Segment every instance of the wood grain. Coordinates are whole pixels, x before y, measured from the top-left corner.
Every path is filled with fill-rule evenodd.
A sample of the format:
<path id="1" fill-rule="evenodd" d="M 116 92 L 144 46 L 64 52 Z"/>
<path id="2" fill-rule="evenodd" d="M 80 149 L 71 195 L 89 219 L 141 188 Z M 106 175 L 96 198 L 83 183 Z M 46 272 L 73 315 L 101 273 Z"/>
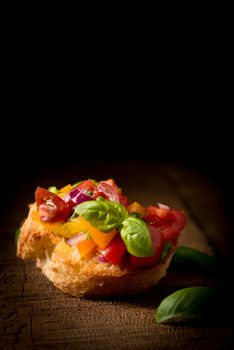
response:
<path id="1" fill-rule="evenodd" d="M 232 324 L 222 320 L 214 325 L 198 326 L 178 326 L 160 325 L 155 322 L 155 311 L 160 302 L 165 296 L 179 288 L 198 285 L 221 286 L 226 282 L 222 273 L 190 270 L 171 264 L 167 276 L 148 292 L 137 296 L 107 300 L 98 300 L 78 299 L 64 294 L 54 287 L 41 273 L 35 266 L 34 262 L 25 262 L 15 257 L 15 247 L 12 233 L 9 227 L 1 229 L 0 314 L 1 319 L 0 338 L 0 349 L 98 349 L 134 349 L 138 350 L 151 349 L 232 349 L 234 342 Z M 118 164 L 111 164 L 107 169 L 103 166 L 92 172 L 93 167 L 85 169 L 93 173 L 91 177 L 106 178 L 109 171 L 111 176 L 116 178 L 124 190 L 128 193 L 131 198 L 137 199 L 145 205 L 158 202 L 166 203 L 175 208 L 181 208 L 186 212 L 187 224 L 182 236 L 182 243 L 210 253 L 215 250 L 225 259 L 229 251 L 229 231 L 224 212 L 216 213 L 220 207 L 220 196 L 208 181 L 203 176 L 188 169 L 162 165 L 156 166 L 146 163 L 133 162 L 126 164 L 122 164 L 121 171 Z M 220 234 L 220 226 L 226 230 Z M 85 171 L 80 171 L 80 175 L 86 175 Z"/>

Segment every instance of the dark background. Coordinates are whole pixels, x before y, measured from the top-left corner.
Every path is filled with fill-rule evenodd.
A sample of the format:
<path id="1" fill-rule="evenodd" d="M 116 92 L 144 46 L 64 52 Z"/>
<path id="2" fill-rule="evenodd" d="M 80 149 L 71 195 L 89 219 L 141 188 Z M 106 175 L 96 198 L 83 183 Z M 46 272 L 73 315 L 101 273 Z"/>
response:
<path id="1" fill-rule="evenodd" d="M 28 182 L 31 198 L 27 192 L 27 199 L 33 198 L 32 185 L 47 185 L 46 178 L 54 179 L 55 184 L 63 185 L 55 181 L 61 181 L 62 174 L 67 174 L 63 178 L 69 182 L 69 175 L 72 181 L 80 178 L 79 170 L 93 166 L 102 168 L 105 176 L 110 163 L 119 163 L 120 169 L 123 163 L 140 160 L 149 163 L 169 162 L 175 164 L 187 166 L 200 171 L 209 177 L 221 190 L 225 199 L 227 210 L 232 211 L 233 172 L 232 159 L 232 128 L 228 119 L 229 112 L 223 100 L 217 95 L 207 95 L 206 99 L 202 101 L 194 97 L 189 96 L 184 92 L 183 97 L 178 100 L 179 96 L 171 94 L 164 97 L 161 101 L 155 97 L 147 101 L 147 97 L 141 98 L 139 93 L 125 101 L 106 95 L 102 102 L 92 97 L 84 102 L 73 101 L 72 106 L 66 100 L 61 103 L 62 93 L 46 103 L 38 98 L 33 99 L 30 93 L 21 102 L 19 98 L 13 102 L 18 106 L 14 110 L 14 116 L 8 116 L 2 129 L 1 151 L 2 155 L 2 168 L 1 172 L 2 182 L 1 191 L 2 204 L 5 209 L 9 207 L 17 208 L 17 192 L 23 186 L 25 191 Z M 92 109 L 89 108 L 88 103 L 92 104 Z M 31 107 L 29 111 L 28 100 Z"/>
<path id="2" fill-rule="evenodd" d="M 33 192 L 37 185 L 48 186 L 50 181 L 59 186 L 70 180 L 76 180 L 87 173 L 83 170 L 99 168 L 99 174 L 107 175 L 111 164 L 119 164 L 119 168 L 130 161 L 140 161 L 151 163 L 167 162 L 188 167 L 202 172 L 221 190 L 228 214 L 232 217 L 233 173 L 233 129 L 231 125 L 231 117 L 233 111 L 229 86 L 228 53 L 224 46 L 219 54 L 216 45 L 204 42 L 189 44 L 179 53 L 162 51 L 156 63 L 154 54 L 148 52 L 144 57 L 122 56 L 108 57 L 103 61 L 100 56 L 95 60 L 91 57 L 83 55 L 79 64 L 72 55 L 64 58 L 55 56 L 47 46 L 48 52 L 35 52 L 35 46 L 31 44 L 32 52 L 29 56 L 23 46 L 18 48 L 15 55 L 9 54 L 4 84 L 1 135 L 1 212 L 3 219 L 9 222 L 12 214 L 22 202 L 25 195 L 25 202 L 33 201 Z"/>
<path id="3" fill-rule="evenodd" d="M 199 16 L 194 19 L 191 12 L 187 16 L 181 15 L 181 21 L 170 12 L 162 13 L 162 22 L 147 20 L 144 27 L 135 16 L 131 28 L 127 20 L 124 26 L 117 26 L 110 31 L 99 24 L 98 30 L 80 25 L 78 31 L 72 21 L 65 31 L 59 20 L 55 27 L 50 28 L 52 22 L 47 20 L 42 24 L 29 16 L 25 21 L 10 11 L 10 18 L 4 30 L 2 46 L 2 89 L 0 150 L 1 160 L 1 180 L 0 193 L 3 218 L 9 217 L 9 206 L 15 210 L 19 191 L 27 191 L 27 201 L 34 186 L 48 177 L 56 179 L 63 172 L 71 175 L 75 169 L 101 161 L 101 167 L 108 169 L 110 162 L 126 162 L 138 160 L 154 163 L 163 161 L 189 166 L 206 174 L 222 191 L 228 209 L 232 214 L 233 173 L 232 158 L 233 130 L 230 120 L 233 114 L 232 77 L 232 53 L 229 36 L 231 22 L 213 14 L 214 8 L 199 10 Z"/>

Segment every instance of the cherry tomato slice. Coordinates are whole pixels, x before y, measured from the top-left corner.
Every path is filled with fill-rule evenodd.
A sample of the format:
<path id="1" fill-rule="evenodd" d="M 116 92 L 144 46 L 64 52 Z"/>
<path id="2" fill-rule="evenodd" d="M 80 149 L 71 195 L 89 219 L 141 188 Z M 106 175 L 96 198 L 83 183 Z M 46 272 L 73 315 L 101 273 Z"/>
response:
<path id="1" fill-rule="evenodd" d="M 138 268 L 136 267 L 152 266 L 156 264 L 160 259 L 163 250 L 164 244 L 164 240 L 159 228 L 155 228 L 154 226 L 147 224 L 148 229 L 149 229 L 154 249 L 154 255 L 150 257 L 136 257 L 132 255 L 131 256 L 131 265 L 133 269 Z"/>
<path id="2" fill-rule="evenodd" d="M 67 221 L 71 213 L 71 208 L 70 203 L 65 203 L 62 198 L 61 198 L 55 194 L 41 187 L 37 187 L 36 191 L 35 192 L 35 199 L 39 213 L 39 219 L 44 222 L 63 222 Z"/>
<path id="3" fill-rule="evenodd" d="M 126 252 L 126 247 L 122 239 L 119 234 L 117 235 L 116 235 L 114 239 L 112 239 L 108 246 L 103 250 L 101 251 L 101 255 L 105 257 L 106 260 L 115 265 L 120 265 L 125 252 Z"/>
<path id="4" fill-rule="evenodd" d="M 82 181 L 78 186 L 75 187 L 80 188 L 78 189 L 82 190 L 86 193 L 89 192 L 93 192 L 93 190 L 94 190 L 96 186 L 94 182 L 94 181 L 89 179 L 89 180 Z"/>
<path id="5" fill-rule="evenodd" d="M 99 196 L 101 196 L 110 201 L 119 202 L 119 194 L 116 189 L 116 188 L 111 185 L 110 184 L 103 181 L 101 181 L 98 186 L 94 189 L 93 195 L 96 199 Z"/>
<path id="6" fill-rule="evenodd" d="M 99 195 L 104 197 L 106 199 L 112 201 L 118 202 L 127 207 L 129 204 L 127 196 L 121 192 L 121 191 L 115 183 L 113 179 L 109 179 L 105 181 L 101 181 L 94 191 L 94 196 L 96 199 Z"/>
<path id="7" fill-rule="evenodd" d="M 116 185 L 114 180 L 113 179 L 109 179 L 103 182 L 107 183 L 112 186 L 119 195 L 119 202 L 126 207 L 130 204 L 129 203 L 128 199 L 126 195 L 122 193 L 121 189 Z"/>

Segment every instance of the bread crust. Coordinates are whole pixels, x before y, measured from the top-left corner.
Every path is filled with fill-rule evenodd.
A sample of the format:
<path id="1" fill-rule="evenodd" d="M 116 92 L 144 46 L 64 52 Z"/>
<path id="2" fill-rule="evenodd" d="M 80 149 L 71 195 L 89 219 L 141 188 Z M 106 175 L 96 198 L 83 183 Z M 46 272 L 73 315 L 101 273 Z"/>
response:
<path id="1" fill-rule="evenodd" d="M 81 258 L 77 248 L 69 246 L 62 237 L 58 237 L 32 218 L 32 214 L 36 209 L 35 203 L 31 207 L 28 217 L 22 225 L 18 242 L 17 255 L 24 259 L 37 259 L 37 265 L 53 284 L 64 292 L 77 297 L 90 297 L 94 298 L 101 297 L 108 297 L 133 294 L 144 291 L 156 284 L 161 278 L 165 276 L 166 272 L 177 246 L 174 246 L 166 258 L 156 265 L 135 271 L 122 268 L 118 265 L 114 265 L 107 262 L 103 263 L 99 262 L 98 257 L 94 256 L 87 259 Z"/>
<path id="2" fill-rule="evenodd" d="M 24 259 L 32 259 L 41 258 L 45 257 L 46 253 L 48 253 L 52 251 L 54 247 L 61 239 L 43 226 L 43 225 L 33 219 L 32 216 L 33 212 L 37 210 L 35 202 L 34 204 L 29 205 L 30 210 L 27 218 L 24 222 L 20 229 L 20 233 L 18 241 L 17 250 L 17 255 Z"/>

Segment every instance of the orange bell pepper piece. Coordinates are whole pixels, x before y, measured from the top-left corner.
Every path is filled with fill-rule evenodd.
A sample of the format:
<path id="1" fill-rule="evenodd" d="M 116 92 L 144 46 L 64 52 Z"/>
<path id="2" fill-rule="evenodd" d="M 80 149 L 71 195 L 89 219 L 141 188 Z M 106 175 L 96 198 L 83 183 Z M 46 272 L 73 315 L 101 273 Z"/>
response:
<path id="1" fill-rule="evenodd" d="M 77 247 L 81 256 L 81 257 L 85 257 L 94 251 L 96 247 L 96 245 L 92 239 L 85 239 L 78 243 Z"/>
<path id="2" fill-rule="evenodd" d="M 77 221 L 78 221 L 85 227 L 87 231 L 91 236 L 93 240 L 99 248 L 103 249 L 107 246 L 117 233 L 117 230 L 115 229 L 110 232 L 106 233 L 104 233 L 96 228 L 94 227 L 89 223 L 81 216 L 80 215 Z"/>
<path id="3" fill-rule="evenodd" d="M 141 218 L 143 218 L 145 215 L 146 211 L 144 207 L 142 206 L 137 202 L 134 202 L 126 208 L 129 213 L 138 213 Z"/>

